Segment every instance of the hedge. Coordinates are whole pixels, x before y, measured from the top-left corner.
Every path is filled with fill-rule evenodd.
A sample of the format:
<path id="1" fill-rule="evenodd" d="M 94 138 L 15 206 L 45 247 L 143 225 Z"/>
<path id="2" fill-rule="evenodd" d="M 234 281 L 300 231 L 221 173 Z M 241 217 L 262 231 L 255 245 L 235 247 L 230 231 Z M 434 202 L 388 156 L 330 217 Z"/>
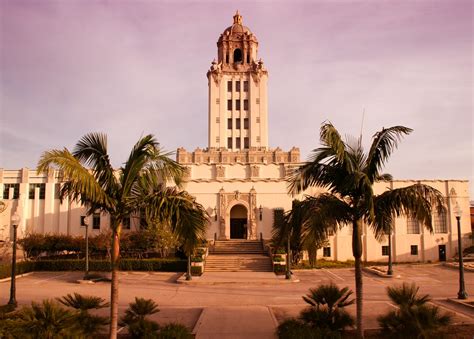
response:
<path id="1" fill-rule="evenodd" d="M 17 262 L 16 265 L 16 274 L 18 275 L 33 271 L 34 271 L 35 266 L 35 262 L 27 261 L 23 261 L 25 262 Z M 7 278 L 11 276 L 11 264 L 0 264 L 0 279 L 2 279 Z"/>
<path id="2" fill-rule="evenodd" d="M 119 269 L 122 271 L 155 271 L 178 272 L 185 272 L 186 270 L 187 261 L 180 259 L 121 259 L 119 263 Z M 45 260 L 18 262 L 16 273 L 20 274 L 33 271 L 81 271 L 85 270 L 85 260 L 69 259 L 67 260 Z M 89 271 L 111 271 L 110 261 L 106 260 L 89 260 Z M 10 277 L 11 273 L 11 265 L 5 264 L 7 265 L 0 265 L 0 278 Z"/>

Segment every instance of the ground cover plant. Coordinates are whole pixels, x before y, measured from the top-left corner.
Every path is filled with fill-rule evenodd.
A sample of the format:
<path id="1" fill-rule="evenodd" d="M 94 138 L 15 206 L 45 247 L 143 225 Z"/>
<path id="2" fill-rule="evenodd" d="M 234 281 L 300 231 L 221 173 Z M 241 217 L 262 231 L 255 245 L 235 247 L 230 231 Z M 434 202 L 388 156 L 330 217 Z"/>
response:
<path id="1" fill-rule="evenodd" d="M 354 319 L 344 308 L 352 304 L 356 301 L 350 298 L 353 292 L 347 287 L 338 288 L 334 283 L 320 285 L 316 288 L 310 289 L 308 294 L 303 296 L 303 300 L 310 306 L 302 310 L 297 320 L 293 318 L 282 322 L 278 327 L 277 332 L 278 338 L 301 338 L 305 339 L 314 338 L 340 338 L 342 333 L 345 329 L 354 325 Z"/>
<path id="2" fill-rule="evenodd" d="M 443 314 L 437 306 L 429 305 L 430 299 L 429 295 L 418 296 L 419 287 L 414 284 L 410 284 L 404 283 L 403 285 L 394 287 L 387 287 L 387 293 L 390 299 L 398 308 L 398 309 L 381 316 L 377 320 L 382 328 L 382 332 L 385 337 L 396 338 L 405 338 L 410 337 L 424 339 L 433 338 L 442 336 L 442 330 L 452 323 L 452 317 L 448 314 Z"/>

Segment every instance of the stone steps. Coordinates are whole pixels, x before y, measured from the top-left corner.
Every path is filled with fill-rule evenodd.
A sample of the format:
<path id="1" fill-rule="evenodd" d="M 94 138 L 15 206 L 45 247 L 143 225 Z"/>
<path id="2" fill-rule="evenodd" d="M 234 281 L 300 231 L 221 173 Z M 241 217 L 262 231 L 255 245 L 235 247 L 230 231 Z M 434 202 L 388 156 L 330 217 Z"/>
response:
<path id="1" fill-rule="evenodd" d="M 240 253 L 245 254 L 243 253 L 252 254 L 265 254 L 263 246 L 260 241 L 248 240 L 226 240 L 224 241 L 216 241 L 214 245 L 211 249 L 211 253 L 216 254 L 236 254 Z"/>
<path id="2" fill-rule="evenodd" d="M 237 272 L 241 271 L 264 272 L 272 272 L 272 265 L 269 257 L 264 255 L 241 254 L 239 255 L 211 254 L 206 258 L 205 271 L 210 272 Z"/>

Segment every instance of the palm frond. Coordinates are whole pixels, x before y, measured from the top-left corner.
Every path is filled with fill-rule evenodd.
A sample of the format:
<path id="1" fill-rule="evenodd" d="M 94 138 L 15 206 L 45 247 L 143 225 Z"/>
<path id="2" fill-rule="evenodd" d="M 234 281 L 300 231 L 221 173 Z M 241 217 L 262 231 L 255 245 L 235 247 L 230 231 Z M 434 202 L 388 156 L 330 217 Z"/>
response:
<path id="1" fill-rule="evenodd" d="M 67 294 L 67 295 L 56 299 L 61 303 L 66 306 L 71 307 L 78 310 L 85 311 L 93 309 L 98 309 L 110 306 L 103 298 L 94 296 L 86 296 L 75 292 L 74 294 Z"/>
<path id="2" fill-rule="evenodd" d="M 72 153 L 74 157 L 86 166 L 91 168 L 97 181 L 106 192 L 112 192 L 117 190 L 117 183 L 113 167 L 111 164 L 107 150 L 107 136 L 102 133 L 88 133 L 81 138 L 76 145 Z"/>
<path id="3" fill-rule="evenodd" d="M 72 155 L 65 147 L 63 150 L 52 150 L 43 153 L 38 163 L 37 169 L 38 173 L 46 173 L 50 167 L 55 166 L 60 170 L 65 181 L 61 188 L 60 197 L 62 199 L 67 196 L 72 200 L 81 202 L 86 205 L 93 203 L 107 209 L 114 205 L 113 199 L 108 195 L 104 191 L 92 173 L 81 164 L 79 160 Z"/>
<path id="4" fill-rule="evenodd" d="M 422 184 L 415 184 L 410 186 L 386 191 L 380 195 L 374 198 L 374 206 L 375 214 L 373 219 L 368 218 L 366 221 L 373 227 L 376 236 L 380 236 L 390 228 L 393 222 L 393 217 L 404 215 L 415 219 L 424 225 L 431 232 L 433 231 L 432 222 L 432 209 L 435 208 L 441 213 L 445 211 L 444 203 L 444 199 L 441 193 L 436 189 L 430 186 Z"/>
<path id="5" fill-rule="evenodd" d="M 402 126 L 394 126 L 389 128 L 384 128 L 380 131 L 374 134 L 372 144 L 367 157 L 367 166 L 364 171 L 369 177 L 372 183 L 374 182 L 383 166 L 389 157 L 396 148 L 403 135 L 407 135 L 413 131 L 412 129 Z"/>

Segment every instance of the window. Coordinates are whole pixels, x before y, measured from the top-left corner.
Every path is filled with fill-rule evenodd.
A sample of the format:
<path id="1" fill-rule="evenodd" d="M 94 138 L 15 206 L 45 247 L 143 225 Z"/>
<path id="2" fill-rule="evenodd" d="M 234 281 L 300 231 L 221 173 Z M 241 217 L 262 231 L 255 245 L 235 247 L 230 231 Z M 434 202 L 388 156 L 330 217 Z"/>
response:
<path id="1" fill-rule="evenodd" d="M 13 184 L 4 184 L 3 199 L 7 200 L 8 198 L 9 200 L 9 193 L 11 187 L 13 190 L 13 199 L 18 199 L 19 197 L 19 186 L 21 186 L 17 183 Z"/>
<path id="2" fill-rule="evenodd" d="M 232 139 L 230 136 L 227 140 L 227 148 L 230 149 L 232 148 Z"/>
<path id="3" fill-rule="evenodd" d="M 260 123 L 260 117 L 256 117 L 256 123 Z"/>
<path id="4" fill-rule="evenodd" d="M 61 184 L 60 183 L 57 183 L 55 184 L 54 199 L 60 199 Z"/>
<path id="5" fill-rule="evenodd" d="M 441 213 L 436 213 L 434 217 L 434 229 L 435 233 L 447 233 L 447 223 L 446 212 L 444 211 Z"/>
<path id="6" fill-rule="evenodd" d="M 220 104 L 220 99 L 218 98 L 216 98 L 216 104 Z"/>
<path id="7" fill-rule="evenodd" d="M 250 63 L 250 54 L 251 53 L 247 52 L 247 63 Z"/>
<path id="8" fill-rule="evenodd" d="M 228 110 L 232 110 L 232 100 L 230 99 L 228 99 L 227 104 L 227 108 Z"/>
<path id="9" fill-rule="evenodd" d="M 261 141 L 260 136 L 257 136 L 256 138 L 256 142 L 260 142 Z"/>
<path id="10" fill-rule="evenodd" d="M 324 247 L 323 250 L 323 257 L 331 257 L 331 248 L 329 247 Z"/>
<path id="11" fill-rule="evenodd" d="M 411 245 L 411 255 L 418 255 L 418 246 L 416 245 Z"/>
<path id="12" fill-rule="evenodd" d="M 240 99 L 237 99 L 236 102 L 236 110 L 240 110 L 241 108 L 241 104 Z"/>
<path id="13" fill-rule="evenodd" d="M 249 109 L 248 104 L 248 99 L 244 99 L 244 110 L 248 110 Z"/>
<path id="14" fill-rule="evenodd" d="M 220 138 L 218 135 L 216 138 L 216 143 L 220 143 Z"/>
<path id="15" fill-rule="evenodd" d="M 241 139 L 240 137 L 236 137 L 236 148 L 240 149 L 241 147 Z"/>
<path id="16" fill-rule="evenodd" d="M 243 88 L 244 92 L 248 92 L 249 90 L 249 83 L 248 81 L 244 81 Z"/>
<path id="17" fill-rule="evenodd" d="M 95 213 L 93 214 L 92 223 L 93 229 L 100 229 L 100 213 Z"/>
<path id="18" fill-rule="evenodd" d="M 388 256 L 389 254 L 389 246 L 382 246 L 382 256 Z"/>
<path id="19" fill-rule="evenodd" d="M 41 184 L 29 184 L 29 199 L 34 199 L 35 197 L 35 190 L 38 186 L 39 190 L 39 199 L 45 199 L 45 186 L 47 186 L 43 183 Z"/>
<path id="20" fill-rule="evenodd" d="M 227 128 L 230 129 L 232 129 L 232 118 L 228 118 L 227 123 L 228 121 L 227 126 Z"/>
<path id="21" fill-rule="evenodd" d="M 241 82 L 240 81 L 236 81 L 236 91 L 239 92 L 240 92 L 241 88 Z"/>
<path id="22" fill-rule="evenodd" d="M 131 228 L 131 218 L 129 217 L 127 217 L 123 219 L 123 229 L 125 229 L 130 230 Z"/>
<path id="23" fill-rule="evenodd" d="M 249 129 L 249 120 L 248 118 L 244 118 L 244 129 Z"/>
<path id="24" fill-rule="evenodd" d="M 229 61 L 229 55 L 230 54 L 226 53 L 226 62 L 228 65 Z"/>
<path id="25" fill-rule="evenodd" d="M 236 118 L 236 129 L 240 129 L 241 127 L 241 120 L 240 118 Z"/>
<path id="26" fill-rule="evenodd" d="M 247 149 L 249 148 L 249 139 L 250 138 L 246 137 L 244 139 L 244 148 Z"/>
<path id="27" fill-rule="evenodd" d="M 220 117 L 216 117 L 216 123 L 220 123 Z"/>
<path id="28" fill-rule="evenodd" d="M 227 90 L 228 92 L 232 92 L 232 86 L 233 88 L 232 83 L 232 81 L 230 80 L 231 81 L 227 81 Z"/>
<path id="29" fill-rule="evenodd" d="M 408 216 L 407 223 L 407 234 L 420 234 L 420 229 L 418 221 L 416 219 L 409 217 Z"/>
<path id="30" fill-rule="evenodd" d="M 260 98 L 256 98 L 256 104 L 260 104 Z"/>

